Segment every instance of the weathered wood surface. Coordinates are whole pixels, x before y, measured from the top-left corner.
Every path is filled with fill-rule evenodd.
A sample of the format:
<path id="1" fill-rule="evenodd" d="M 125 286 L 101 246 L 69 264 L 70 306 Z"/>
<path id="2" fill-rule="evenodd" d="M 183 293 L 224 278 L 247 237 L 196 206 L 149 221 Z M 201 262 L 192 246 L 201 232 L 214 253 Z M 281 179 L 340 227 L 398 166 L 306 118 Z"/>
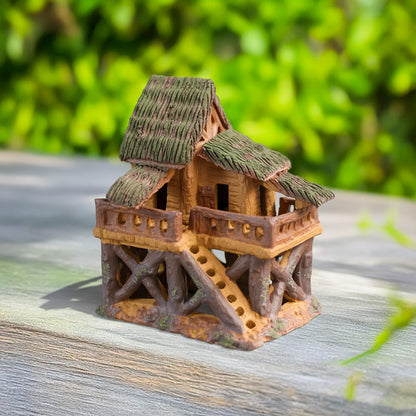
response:
<path id="1" fill-rule="evenodd" d="M 3 152 L 0 156 L 0 415 L 114 415 L 367 415 L 414 415 L 416 410 L 416 327 L 410 327 L 368 361 L 347 368 L 338 363 L 366 349 L 384 324 L 389 310 L 387 297 L 393 286 L 411 298 L 416 299 L 416 254 L 414 249 L 404 248 L 376 229 L 362 236 L 356 225 L 363 212 L 370 213 L 375 223 L 384 224 L 390 208 L 397 210 L 397 228 L 416 240 L 416 207 L 413 201 L 337 191 L 337 198 L 319 210 L 324 233 L 315 239 L 312 290 L 323 306 L 323 313 L 304 327 L 250 352 L 226 349 L 151 328 L 103 319 L 94 312 L 101 300 L 100 285 L 100 241 L 92 236 L 95 219 L 94 198 L 103 196 L 112 182 L 126 171 L 126 166 L 114 161 L 45 157 Z M 357 396 L 355 402 L 347 402 L 342 394 L 348 377 L 355 370 L 363 371 L 363 382 L 357 386 Z"/>

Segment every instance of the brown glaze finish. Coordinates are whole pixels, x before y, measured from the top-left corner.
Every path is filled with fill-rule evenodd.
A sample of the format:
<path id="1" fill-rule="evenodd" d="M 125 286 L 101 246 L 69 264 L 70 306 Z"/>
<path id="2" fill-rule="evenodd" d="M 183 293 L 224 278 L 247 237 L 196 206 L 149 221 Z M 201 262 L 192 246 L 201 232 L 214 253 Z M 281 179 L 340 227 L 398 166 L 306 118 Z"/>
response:
<path id="1" fill-rule="evenodd" d="M 220 105 L 211 81 L 157 77 L 152 78 L 134 111 L 122 147 L 125 156 L 133 165 L 132 171 L 119 179 L 105 199 L 96 199 L 96 226 L 93 234 L 102 241 L 103 300 L 101 310 L 105 316 L 150 326 L 232 348 L 253 349 L 306 323 L 320 312 L 319 303 L 311 296 L 312 239 L 322 231 L 316 207 L 333 195 L 329 190 L 288 173 L 290 161 L 282 155 L 255 143 L 231 128 Z M 176 135 L 173 121 L 165 118 L 176 104 L 185 120 L 186 135 Z M 279 199 L 279 208 L 276 216 L 276 189 L 289 191 Z M 215 256 L 211 249 L 224 250 L 225 264 Z M 154 126 L 153 130 L 139 124 L 145 119 Z M 191 85 L 203 90 L 190 94 Z M 179 105 L 178 94 L 183 94 L 184 101 Z M 193 104 L 192 99 L 198 95 L 201 99 Z M 173 84 L 177 90 L 169 91 Z"/>

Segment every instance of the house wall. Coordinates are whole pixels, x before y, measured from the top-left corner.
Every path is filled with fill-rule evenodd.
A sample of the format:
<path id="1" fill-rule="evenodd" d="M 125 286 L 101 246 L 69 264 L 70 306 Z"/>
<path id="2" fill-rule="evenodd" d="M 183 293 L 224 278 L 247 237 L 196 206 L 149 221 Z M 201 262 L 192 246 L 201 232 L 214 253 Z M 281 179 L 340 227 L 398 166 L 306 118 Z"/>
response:
<path id="1" fill-rule="evenodd" d="M 197 181 L 196 179 L 197 173 L 195 169 L 195 157 L 194 160 L 186 167 L 182 170 L 181 191 L 183 222 L 188 225 L 189 221 L 189 217 L 190 211 L 197 203 Z"/>
<path id="2" fill-rule="evenodd" d="M 217 188 L 218 184 L 228 185 L 228 207 L 230 212 L 239 213 L 250 215 L 263 215 L 272 216 L 276 215 L 275 208 L 275 192 L 262 187 L 261 183 L 245 175 L 225 170 L 215 166 L 201 157 L 195 157 L 193 161 L 185 168 L 177 171 L 171 180 L 168 184 L 167 193 L 167 203 L 166 210 L 171 211 L 182 211 L 184 223 L 188 225 L 190 211 L 194 206 L 199 205 L 199 187 L 204 186 L 213 187 L 214 207 L 218 208 L 218 193 Z M 156 208 L 157 200 L 154 194 L 145 204 L 146 207 L 151 207 Z"/>
<path id="3" fill-rule="evenodd" d="M 170 182 L 168 183 L 167 194 L 167 205 L 166 210 L 171 211 L 182 211 L 182 196 L 181 187 L 183 172 L 183 170 L 177 170 Z"/>
<path id="4" fill-rule="evenodd" d="M 197 173 L 198 190 L 200 186 L 209 186 L 213 188 L 214 192 L 214 206 L 218 208 L 217 185 L 220 184 L 228 185 L 228 194 L 229 211 L 237 213 L 244 213 L 245 209 L 245 177 L 241 174 L 236 173 L 224 170 L 215 166 L 201 158 L 197 157 L 194 161 Z"/>
<path id="5" fill-rule="evenodd" d="M 260 187 L 258 183 L 251 178 L 244 176 L 244 186 L 245 190 L 244 203 L 244 214 L 251 215 L 261 215 L 260 191 Z"/>
<path id="6" fill-rule="evenodd" d="M 204 186 L 212 187 L 213 195 L 214 208 L 218 209 L 218 192 L 217 188 L 219 184 L 228 186 L 228 211 L 236 213 L 240 213 L 248 215 L 265 216 L 272 216 L 276 215 L 275 208 L 275 192 L 264 187 L 262 183 L 244 175 L 222 169 L 200 157 L 195 157 L 193 161 L 186 167 L 180 170 L 176 170 L 172 178 L 167 185 L 166 211 L 181 211 L 183 214 L 184 223 L 188 225 L 190 211 L 195 205 L 200 205 L 199 196 L 199 187 Z M 157 208 L 157 192 L 142 205 L 148 208 Z M 301 201 L 297 200 L 296 209 L 302 208 L 306 204 Z"/>
<path id="7" fill-rule="evenodd" d="M 156 193 L 149 198 L 149 199 L 144 202 L 142 206 L 148 208 L 157 208 L 157 200 Z"/>
<path id="8" fill-rule="evenodd" d="M 303 201 L 299 199 L 295 199 L 295 208 L 296 210 L 300 210 L 301 209 L 309 206 L 312 205 L 312 204 L 306 201 Z"/>
<path id="9" fill-rule="evenodd" d="M 199 157 L 195 157 L 193 161 L 185 168 L 177 172 L 168 185 L 167 210 L 178 210 L 183 212 L 183 222 L 188 225 L 190 211 L 195 206 L 199 204 L 198 195 L 200 186 L 209 186 L 213 188 L 214 194 L 214 206 L 218 207 L 217 192 L 217 184 L 224 184 L 229 186 L 229 211 L 238 213 L 243 212 L 245 203 L 244 196 L 244 186 L 245 180 L 244 176 L 236 173 L 225 171 L 213 165 Z"/>
<path id="10" fill-rule="evenodd" d="M 260 208 L 262 217 L 263 216 L 275 216 L 276 214 L 276 205 L 275 207 L 276 199 L 276 195 L 275 191 L 272 191 L 268 189 L 261 184 L 259 184 L 260 186 L 260 203 L 261 207 Z"/>

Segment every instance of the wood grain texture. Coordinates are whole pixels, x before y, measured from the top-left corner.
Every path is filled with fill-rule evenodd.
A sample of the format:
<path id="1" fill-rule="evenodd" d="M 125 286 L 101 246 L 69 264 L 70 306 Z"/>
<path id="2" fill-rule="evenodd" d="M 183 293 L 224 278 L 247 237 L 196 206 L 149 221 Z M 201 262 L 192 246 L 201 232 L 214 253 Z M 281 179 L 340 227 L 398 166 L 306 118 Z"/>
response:
<path id="1" fill-rule="evenodd" d="M 209 415 L 414 415 L 416 406 L 416 329 L 413 324 L 366 362 L 350 367 L 341 366 L 339 362 L 367 349 L 385 323 L 389 312 L 387 297 L 392 287 L 397 287 L 402 295 L 414 299 L 416 295 L 416 258 L 414 249 L 402 247 L 375 227 L 362 236 L 356 226 L 363 212 L 370 213 L 375 224 L 383 224 L 390 209 L 397 211 L 396 227 L 416 240 L 416 209 L 414 201 L 338 191 L 336 199 L 320 208 L 320 219 L 325 233 L 315 239 L 312 290 L 322 304 L 323 313 L 304 327 L 250 352 L 230 350 L 150 328 L 101 318 L 94 312 L 101 301 L 100 283 L 100 242 L 90 234 L 95 222 L 94 198 L 103 196 L 110 184 L 126 170 L 125 166 L 100 160 L 57 158 L 2 152 L 0 159 L 0 415 L 11 415 Z M 356 370 L 364 374 L 354 402 L 345 401 L 343 391 L 349 375 Z"/>

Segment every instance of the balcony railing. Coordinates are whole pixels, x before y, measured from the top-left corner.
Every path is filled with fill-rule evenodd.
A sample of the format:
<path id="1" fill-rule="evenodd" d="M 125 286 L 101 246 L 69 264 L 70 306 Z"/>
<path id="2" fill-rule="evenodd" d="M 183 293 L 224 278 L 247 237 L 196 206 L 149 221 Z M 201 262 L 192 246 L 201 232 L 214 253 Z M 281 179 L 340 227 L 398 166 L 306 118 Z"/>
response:
<path id="1" fill-rule="evenodd" d="M 142 208 L 138 209 L 130 208 L 125 208 L 111 203 L 106 199 L 96 199 L 96 228 L 125 236 L 128 235 L 155 239 L 169 243 L 173 243 L 179 241 L 182 236 L 182 213 L 175 211 L 166 211 L 150 208 Z"/>
<path id="2" fill-rule="evenodd" d="M 292 212 L 273 217 L 250 216 L 196 206 L 191 210 L 189 229 L 208 247 L 232 252 L 254 254 L 262 258 L 270 258 L 316 235 L 320 234 L 321 230 L 316 208 L 311 206 Z M 110 203 L 107 199 L 96 199 L 96 227 L 93 234 L 105 242 L 115 244 L 129 244 L 152 249 L 160 249 L 174 251 L 181 251 L 182 227 L 182 213 L 177 211 L 167 211 L 150 208 L 132 209 Z"/>
<path id="3" fill-rule="evenodd" d="M 211 237 L 223 238 L 261 247 L 267 249 L 272 249 L 277 246 L 296 239 L 308 233 L 308 231 L 319 225 L 319 221 L 317 211 L 317 207 L 311 206 L 292 212 L 273 217 L 262 217 L 245 215 L 222 211 L 212 209 L 198 206 L 191 210 L 190 225 L 191 230 L 196 234 L 202 234 Z M 219 247 L 214 247 L 216 238 L 210 240 L 210 248 L 216 248 L 223 249 L 223 244 Z"/>

